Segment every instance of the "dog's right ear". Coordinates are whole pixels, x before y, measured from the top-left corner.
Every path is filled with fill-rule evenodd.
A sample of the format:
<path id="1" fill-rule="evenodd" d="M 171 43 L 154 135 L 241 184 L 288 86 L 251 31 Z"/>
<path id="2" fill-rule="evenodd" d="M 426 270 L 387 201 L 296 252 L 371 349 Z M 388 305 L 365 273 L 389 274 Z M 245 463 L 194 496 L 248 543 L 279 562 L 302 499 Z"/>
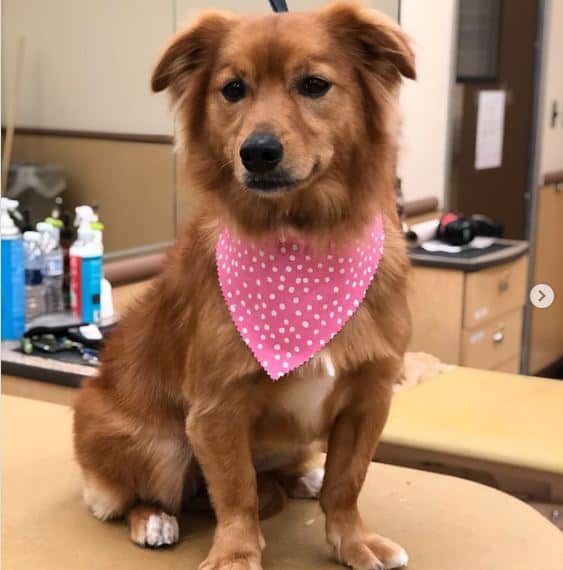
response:
<path id="1" fill-rule="evenodd" d="M 213 56 L 222 38 L 234 21 L 234 17 L 224 12 L 205 12 L 197 20 L 185 29 L 174 36 L 160 57 L 151 77 L 151 87 L 154 92 L 158 92 L 182 83 L 193 73 L 205 63 L 213 60 Z"/>

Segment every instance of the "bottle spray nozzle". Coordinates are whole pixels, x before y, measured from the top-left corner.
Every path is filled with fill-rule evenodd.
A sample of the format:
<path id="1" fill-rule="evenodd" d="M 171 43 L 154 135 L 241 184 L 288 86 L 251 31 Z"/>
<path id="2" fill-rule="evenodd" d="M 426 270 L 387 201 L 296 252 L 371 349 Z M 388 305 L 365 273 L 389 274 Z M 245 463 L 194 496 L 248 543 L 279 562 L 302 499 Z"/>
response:
<path id="1" fill-rule="evenodd" d="M 5 197 L 2 197 L 0 201 L 0 226 L 2 235 L 13 236 L 19 234 L 19 230 L 14 221 L 13 216 L 17 219 L 22 217 L 17 210 L 19 203 L 17 200 L 13 200 Z"/>
<path id="2" fill-rule="evenodd" d="M 6 197 L 2 197 L 1 199 L 1 203 L 0 207 L 2 211 L 10 212 L 16 210 L 19 206 L 19 202 L 16 200 L 11 199 Z"/>
<path id="3" fill-rule="evenodd" d="M 97 212 L 97 207 L 93 207 L 86 205 L 75 208 L 76 215 L 75 222 L 75 226 L 78 226 L 78 236 L 84 239 L 89 239 L 93 236 L 99 243 L 102 243 L 102 231 L 104 227 L 102 223 L 99 220 Z"/>
<path id="4" fill-rule="evenodd" d="M 46 223 L 59 230 L 63 228 L 63 222 L 61 219 L 50 216 L 45 219 L 45 223 Z"/>
<path id="5" fill-rule="evenodd" d="M 83 225 L 89 224 L 96 221 L 96 216 L 92 207 L 87 205 L 75 207 L 76 218 L 75 216 L 75 226 L 79 227 Z"/>
<path id="6" fill-rule="evenodd" d="M 78 228 L 78 237 L 81 239 L 90 239 L 96 236 L 96 230 L 92 227 L 94 222 L 96 221 L 96 216 L 92 207 L 85 205 L 75 208 L 76 215 L 75 220 L 75 224 Z"/>
<path id="7" fill-rule="evenodd" d="M 39 222 L 36 227 L 37 231 L 41 237 L 41 248 L 44 253 L 47 253 L 59 246 L 60 233 L 59 229 L 50 223 L 46 221 L 47 222 Z"/>

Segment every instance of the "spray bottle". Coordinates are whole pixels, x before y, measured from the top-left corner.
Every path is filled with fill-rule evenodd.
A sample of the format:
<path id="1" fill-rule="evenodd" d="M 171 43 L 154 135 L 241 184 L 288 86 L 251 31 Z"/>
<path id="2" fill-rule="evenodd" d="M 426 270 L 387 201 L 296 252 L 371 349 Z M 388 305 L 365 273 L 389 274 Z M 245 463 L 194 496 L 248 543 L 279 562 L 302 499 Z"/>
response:
<path id="1" fill-rule="evenodd" d="M 33 320 L 45 314 L 46 310 L 45 298 L 44 259 L 44 255 L 41 246 L 41 235 L 39 232 L 30 230 L 23 233 L 23 237 L 25 261 L 26 319 L 27 326 L 31 326 Z"/>
<path id="2" fill-rule="evenodd" d="M 112 286 L 106 278 L 102 278 L 101 293 L 101 310 L 100 315 L 102 320 L 106 319 L 111 320 L 114 316 L 114 312 L 112 296 Z M 96 231 L 96 237 L 103 249 L 103 231 L 105 226 L 99 218 L 99 205 L 93 205 L 92 209 L 94 213 L 94 220 L 90 226 Z"/>
<path id="3" fill-rule="evenodd" d="M 103 247 L 97 230 L 91 227 L 96 218 L 91 206 L 80 206 L 75 209 L 76 215 L 75 223 L 78 227 L 78 237 L 70 249 L 71 295 L 71 309 L 81 319 L 86 322 L 97 322 L 100 318 L 101 285 L 102 279 L 102 263 Z"/>
<path id="4" fill-rule="evenodd" d="M 25 330 L 25 281 L 23 240 L 20 232 L 9 213 L 15 211 L 19 204 L 17 201 L 2 197 L 0 209 L 1 249 L 1 261 L 2 265 L 1 278 L 2 293 L 1 298 L 1 340 L 19 340 Z"/>
<path id="5" fill-rule="evenodd" d="M 64 311 L 63 294 L 63 275 L 64 271 L 63 258 L 63 252 L 60 246 L 60 230 L 58 224 L 46 222 L 41 222 L 37 224 L 37 230 L 40 234 L 41 238 L 41 247 L 43 254 L 43 276 L 45 288 L 45 304 L 47 313 L 55 313 Z"/>

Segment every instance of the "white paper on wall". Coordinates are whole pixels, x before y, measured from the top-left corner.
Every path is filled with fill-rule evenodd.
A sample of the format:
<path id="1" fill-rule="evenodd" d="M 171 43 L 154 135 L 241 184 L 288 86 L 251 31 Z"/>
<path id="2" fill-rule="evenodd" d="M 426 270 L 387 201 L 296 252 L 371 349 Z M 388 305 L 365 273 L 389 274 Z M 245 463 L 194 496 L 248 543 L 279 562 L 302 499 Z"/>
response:
<path id="1" fill-rule="evenodd" d="M 478 104 L 476 138 L 475 157 L 475 169 L 480 170 L 500 167 L 502 164 L 506 94 L 505 90 L 483 90 L 479 92 Z"/>

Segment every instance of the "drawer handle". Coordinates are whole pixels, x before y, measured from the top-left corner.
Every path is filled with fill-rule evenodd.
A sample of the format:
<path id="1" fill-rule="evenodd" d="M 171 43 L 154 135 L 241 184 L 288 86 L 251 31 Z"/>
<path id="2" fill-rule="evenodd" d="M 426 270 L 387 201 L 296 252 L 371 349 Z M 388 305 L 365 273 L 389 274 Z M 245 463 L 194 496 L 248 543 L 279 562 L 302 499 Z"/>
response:
<path id="1" fill-rule="evenodd" d="M 492 339 L 495 344 L 499 344 L 503 342 L 505 337 L 504 331 L 504 327 L 493 334 Z"/>
<path id="2" fill-rule="evenodd" d="M 509 280 L 509 275 L 507 271 L 502 277 L 500 281 L 498 286 L 500 294 L 501 293 L 506 292 L 509 288 L 510 281 Z"/>

